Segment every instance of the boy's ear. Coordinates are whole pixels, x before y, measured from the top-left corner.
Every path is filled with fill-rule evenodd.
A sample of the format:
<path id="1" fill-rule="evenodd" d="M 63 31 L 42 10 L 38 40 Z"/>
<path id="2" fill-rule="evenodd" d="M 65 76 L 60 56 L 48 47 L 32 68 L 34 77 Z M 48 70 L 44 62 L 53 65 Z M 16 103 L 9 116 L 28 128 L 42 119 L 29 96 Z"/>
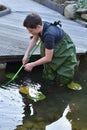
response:
<path id="1" fill-rule="evenodd" d="M 37 25 L 37 28 L 41 28 L 41 25 Z"/>

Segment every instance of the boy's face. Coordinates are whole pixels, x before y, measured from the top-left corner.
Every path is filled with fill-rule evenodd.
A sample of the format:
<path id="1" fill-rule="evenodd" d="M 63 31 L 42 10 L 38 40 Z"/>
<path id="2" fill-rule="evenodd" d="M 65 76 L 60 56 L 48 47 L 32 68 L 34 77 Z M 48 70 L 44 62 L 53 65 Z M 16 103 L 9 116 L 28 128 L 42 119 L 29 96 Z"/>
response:
<path id="1" fill-rule="evenodd" d="M 29 33 L 31 33 L 33 35 L 37 35 L 39 32 L 40 34 L 41 26 L 39 25 L 38 24 L 36 28 L 27 28 Z"/>

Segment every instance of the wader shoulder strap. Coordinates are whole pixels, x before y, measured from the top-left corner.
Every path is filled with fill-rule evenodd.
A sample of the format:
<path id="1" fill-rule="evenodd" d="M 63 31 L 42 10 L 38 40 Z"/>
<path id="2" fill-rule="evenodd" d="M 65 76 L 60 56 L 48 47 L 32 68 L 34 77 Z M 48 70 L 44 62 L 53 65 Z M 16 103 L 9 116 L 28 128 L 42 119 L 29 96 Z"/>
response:
<path id="1" fill-rule="evenodd" d="M 53 23 L 50 24 L 56 26 L 59 25 L 61 28 L 62 26 L 60 19 L 59 21 L 56 21 Z"/>

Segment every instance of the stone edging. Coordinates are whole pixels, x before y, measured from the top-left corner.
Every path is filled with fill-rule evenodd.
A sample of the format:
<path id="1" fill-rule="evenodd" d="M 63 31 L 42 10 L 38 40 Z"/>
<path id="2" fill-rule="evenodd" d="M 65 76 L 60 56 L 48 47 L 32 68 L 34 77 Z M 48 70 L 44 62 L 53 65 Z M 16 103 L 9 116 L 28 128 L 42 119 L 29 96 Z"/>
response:
<path id="1" fill-rule="evenodd" d="M 59 12 L 60 14 L 64 15 L 64 7 L 62 5 L 58 4 L 57 3 L 50 0 L 32 0 L 37 2 L 48 7 L 49 8 Z"/>
<path id="2" fill-rule="evenodd" d="M 8 14 L 11 13 L 11 9 L 7 7 L 5 7 L 7 8 L 1 11 L 0 12 L 0 17 Z"/>

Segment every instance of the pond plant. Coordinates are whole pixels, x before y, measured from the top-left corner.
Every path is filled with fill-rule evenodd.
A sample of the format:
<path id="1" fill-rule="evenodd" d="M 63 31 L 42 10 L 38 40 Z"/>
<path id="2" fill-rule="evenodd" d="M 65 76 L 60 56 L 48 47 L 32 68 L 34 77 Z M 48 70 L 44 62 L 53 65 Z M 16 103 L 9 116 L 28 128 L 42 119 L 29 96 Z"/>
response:
<path id="1" fill-rule="evenodd" d="M 76 12 L 78 11 L 76 10 L 81 9 L 87 9 L 87 5 L 86 0 L 78 0 L 77 4 L 74 6 L 75 11 L 74 9 L 75 13 L 74 14 L 74 19 L 79 19 L 77 18 L 81 19 L 81 14 Z"/>

